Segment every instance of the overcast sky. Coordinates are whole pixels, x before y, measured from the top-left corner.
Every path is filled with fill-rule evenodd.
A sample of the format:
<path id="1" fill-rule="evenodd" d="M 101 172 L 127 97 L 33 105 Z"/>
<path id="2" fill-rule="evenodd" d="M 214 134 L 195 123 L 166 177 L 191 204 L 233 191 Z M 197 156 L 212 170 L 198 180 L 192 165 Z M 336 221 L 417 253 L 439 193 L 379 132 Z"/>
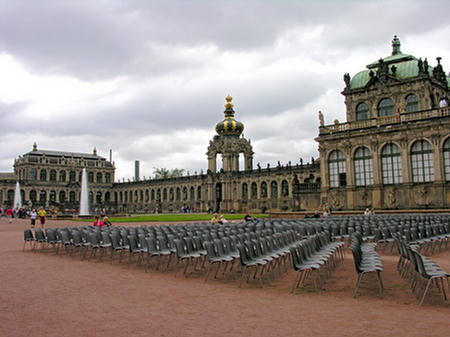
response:
<path id="1" fill-rule="evenodd" d="M 428 57 L 430 65 L 436 65 L 436 56 L 441 56 L 445 72 L 450 70 L 450 1 L 293 1 L 270 0 L 240 1 L 99 0 L 43 1 L 0 0 L 0 172 L 11 172 L 14 158 L 31 150 L 34 142 L 42 149 L 91 153 L 95 146 L 99 155 L 108 158 L 111 148 L 116 167 L 116 180 L 134 176 L 134 160 L 141 161 L 141 176 L 151 176 L 155 167 L 183 168 L 192 172 L 207 169 L 206 149 L 215 132 L 214 125 L 223 119 L 225 98 L 229 93 L 233 98 L 237 119 L 245 124 L 244 136 L 251 139 L 255 154 L 254 164 L 297 162 L 301 156 L 307 161 L 317 156 L 318 110 L 322 111 L 328 125 L 336 118 L 345 122 L 344 98 L 340 93 L 344 88 L 343 75 L 347 71 L 352 76 L 374 60 L 390 55 L 393 35 L 398 34 L 402 44 L 402 52 L 419 57 Z"/>

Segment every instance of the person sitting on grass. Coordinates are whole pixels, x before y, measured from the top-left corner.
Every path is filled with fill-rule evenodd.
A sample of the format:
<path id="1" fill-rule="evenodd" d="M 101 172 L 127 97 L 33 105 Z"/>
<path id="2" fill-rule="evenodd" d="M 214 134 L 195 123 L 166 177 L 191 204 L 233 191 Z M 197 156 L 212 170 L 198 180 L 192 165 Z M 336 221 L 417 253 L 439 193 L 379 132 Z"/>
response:
<path id="1" fill-rule="evenodd" d="M 100 218 L 97 214 L 95 217 L 95 220 L 93 224 L 94 227 L 98 227 L 102 228 L 105 224 L 101 221 L 100 222 Z"/>
<path id="2" fill-rule="evenodd" d="M 112 224 L 107 216 L 105 216 L 103 220 L 104 225 L 106 225 L 108 227 L 112 226 Z"/>
<path id="3" fill-rule="evenodd" d="M 250 215 L 248 211 L 244 217 L 244 219 L 247 223 L 248 222 L 255 220 L 255 218 Z"/>
<path id="4" fill-rule="evenodd" d="M 220 224 L 222 223 L 218 216 L 218 213 L 214 213 L 214 215 L 212 219 L 211 220 L 211 224 Z"/>

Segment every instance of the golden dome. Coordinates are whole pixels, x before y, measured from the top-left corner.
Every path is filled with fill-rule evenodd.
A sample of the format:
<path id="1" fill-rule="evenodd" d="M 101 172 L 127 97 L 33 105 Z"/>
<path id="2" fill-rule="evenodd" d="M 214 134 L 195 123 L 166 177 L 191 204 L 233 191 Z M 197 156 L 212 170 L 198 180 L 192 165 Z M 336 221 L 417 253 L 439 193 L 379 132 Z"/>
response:
<path id="1" fill-rule="evenodd" d="M 217 123 L 215 127 L 216 132 L 220 135 L 240 136 L 244 129 L 244 124 L 234 119 L 234 113 L 233 106 L 234 106 L 231 102 L 232 98 L 229 94 L 226 98 L 227 103 L 225 105 L 225 112 L 224 110 L 225 119 L 221 122 Z"/>

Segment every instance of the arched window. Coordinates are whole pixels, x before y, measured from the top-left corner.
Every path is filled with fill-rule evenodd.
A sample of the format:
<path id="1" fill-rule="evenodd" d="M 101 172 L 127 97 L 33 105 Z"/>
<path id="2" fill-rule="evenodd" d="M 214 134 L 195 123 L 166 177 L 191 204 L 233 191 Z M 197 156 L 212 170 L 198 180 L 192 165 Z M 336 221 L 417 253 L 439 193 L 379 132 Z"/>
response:
<path id="1" fill-rule="evenodd" d="M 391 98 L 385 98 L 380 101 L 378 105 L 378 116 L 386 116 L 393 115 L 394 113 L 394 104 Z"/>
<path id="2" fill-rule="evenodd" d="M 93 183 L 94 181 L 94 173 L 92 172 L 88 172 L 88 181 L 89 183 Z"/>
<path id="3" fill-rule="evenodd" d="M 53 189 L 51 192 L 50 190 L 49 196 L 49 200 L 53 202 L 57 201 L 56 200 L 56 193 Z"/>
<path id="4" fill-rule="evenodd" d="M 369 117 L 368 112 L 369 114 L 369 110 L 366 104 L 364 102 L 359 104 L 358 105 L 356 109 L 356 119 L 357 121 L 362 120 L 367 120 Z"/>
<path id="5" fill-rule="evenodd" d="M 69 193 L 69 201 L 71 202 L 75 202 L 75 193 L 76 192 L 72 191 L 70 192 Z"/>
<path id="6" fill-rule="evenodd" d="M 74 182 L 76 179 L 76 175 L 75 171 L 70 171 L 69 176 L 69 181 Z"/>
<path id="7" fill-rule="evenodd" d="M 134 191 L 134 198 L 134 202 L 138 202 L 139 201 L 138 196 L 138 191 Z M 131 193 L 133 192 L 130 192 L 130 201 L 133 201 L 131 198 Z"/>
<path id="8" fill-rule="evenodd" d="M 94 200 L 93 193 L 91 190 L 88 195 L 89 204 L 92 205 L 93 203 L 93 198 Z"/>
<path id="9" fill-rule="evenodd" d="M 37 198 L 37 194 L 35 190 L 31 190 L 29 194 L 29 197 L 32 202 L 36 202 Z"/>
<path id="10" fill-rule="evenodd" d="M 59 194 L 59 201 L 60 203 L 64 203 L 65 201 L 66 196 L 65 195 L 65 191 L 60 191 Z"/>
<path id="11" fill-rule="evenodd" d="M 140 202 L 143 202 L 144 200 L 144 194 L 143 190 L 140 190 Z"/>
<path id="12" fill-rule="evenodd" d="M 123 202 L 123 193 L 121 190 L 119 193 L 119 202 Z"/>
<path id="13" fill-rule="evenodd" d="M 101 204 L 102 202 L 102 194 L 99 190 L 96 194 L 96 202 L 97 204 Z"/>
<path id="14" fill-rule="evenodd" d="M 281 186 L 282 191 L 281 192 L 283 197 L 288 197 L 289 195 L 289 183 L 285 180 L 283 180 Z"/>
<path id="15" fill-rule="evenodd" d="M 145 202 L 148 202 L 149 200 L 149 190 L 146 190 L 145 193 Z"/>
<path id="16" fill-rule="evenodd" d="M 110 192 L 105 192 L 105 202 L 109 202 L 110 200 Z"/>
<path id="17" fill-rule="evenodd" d="M 47 199 L 47 195 L 46 191 L 42 190 L 41 189 L 39 196 L 39 201 L 41 202 L 45 202 Z"/>
<path id="18" fill-rule="evenodd" d="M 267 183 L 263 181 L 261 184 L 261 188 L 260 195 L 261 198 L 266 198 L 267 196 Z"/>
<path id="19" fill-rule="evenodd" d="M 450 181 L 450 138 L 448 138 L 445 142 L 443 147 L 444 163 L 445 180 L 448 181 Z"/>
<path id="20" fill-rule="evenodd" d="M 56 175 L 57 177 L 56 170 L 50 170 L 49 175 L 49 180 L 53 182 L 56 181 Z"/>
<path id="21" fill-rule="evenodd" d="M 59 181 L 61 182 L 65 182 L 66 180 L 66 172 L 65 170 L 61 170 L 59 173 Z"/>
<path id="22" fill-rule="evenodd" d="M 10 201 L 8 202 L 12 204 L 14 201 L 14 194 L 15 194 L 14 190 L 8 190 L 7 195 L 7 200 Z"/>
<path id="23" fill-rule="evenodd" d="M 111 183 L 111 177 L 110 173 L 105 173 L 105 183 Z"/>
<path id="24" fill-rule="evenodd" d="M 356 150 L 354 160 L 355 178 L 355 182 L 356 186 L 362 186 L 373 185 L 373 174 L 372 157 L 370 151 L 367 147 L 361 147 Z"/>
<path id="25" fill-rule="evenodd" d="M 176 199 L 177 201 L 181 200 L 181 191 L 179 187 L 177 187 L 176 190 Z"/>
<path id="26" fill-rule="evenodd" d="M 37 173 L 36 169 L 31 169 L 29 172 L 29 180 L 35 181 L 37 177 Z"/>
<path id="27" fill-rule="evenodd" d="M 251 185 L 251 198 L 253 199 L 257 199 L 257 186 L 256 182 L 253 182 Z"/>
<path id="28" fill-rule="evenodd" d="M 406 98 L 406 112 L 415 112 L 419 110 L 418 107 L 418 99 L 416 95 L 414 94 L 409 94 Z"/>
<path id="29" fill-rule="evenodd" d="M 278 198 L 278 185 L 276 181 L 272 181 L 271 184 L 271 198 Z"/>
<path id="30" fill-rule="evenodd" d="M 163 200 L 166 201 L 167 199 L 167 190 L 165 187 L 163 190 Z"/>
<path id="31" fill-rule="evenodd" d="M 201 186 L 198 186 L 197 191 L 197 199 L 200 200 L 201 200 L 202 193 L 201 190 Z"/>
<path id="32" fill-rule="evenodd" d="M 385 145 L 382 150 L 381 155 L 381 162 L 382 170 L 383 184 L 387 185 L 390 184 L 398 184 L 402 183 L 402 174 L 401 155 L 399 147 L 395 144 L 391 143 Z"/>
<path id="33" fill-rule="evenodd" d="M 124 202 L 127 203 L 128 201 L 128 192 L 126 191 L 124 191 Z"/>
<path id="34" fill-rule="evenodd" d="M 412 174 L 413 182 L 430 182 L 434 180 L 434 175 L 433 152 L 430 143 L 424 140 L 417 140 L 413 145 L 411 151 L 411 160 Z"/>
<path id="35" fill-rule="evenodd" d="M 247 183 L 243 183 L 242 186 L 242 198 L 243 200 L 247 200 L 248 198 L 248 187 Z"/>
<path id="36" fill-rule="evenodd" d="M 330 187 L 335 187 L 346 186 L 346 166 L 344 154 L 339 150 L 335 150 L 331 152 L 328 161 L 329 177 L 329 181 Z"/>
<path id="37" fill-rule="evenodd" d="M 190 190 L 190 200 L 195 200 L 195 192 L 194 187 L 191 187 Z"/>
<path id="38" fill-rule="evenodd" d="M 40 181 L 46 181 L 47 179 L 47 171 L 43 169 L 40 172 Z"/>
<path id="39" fill-rule="evenodd" d="M 154 201 L 155 199 L 155 192 L 152 188 L 151 193 L 151 201 Z"/>
<path id="40" fill-rule="evenodd" d="M 102 178 L 102 173 L 100 172 L 98 172 L 97 175 L 96 179 L 97 177 L 97 183 L 102 183 L 103 177 Z"/>

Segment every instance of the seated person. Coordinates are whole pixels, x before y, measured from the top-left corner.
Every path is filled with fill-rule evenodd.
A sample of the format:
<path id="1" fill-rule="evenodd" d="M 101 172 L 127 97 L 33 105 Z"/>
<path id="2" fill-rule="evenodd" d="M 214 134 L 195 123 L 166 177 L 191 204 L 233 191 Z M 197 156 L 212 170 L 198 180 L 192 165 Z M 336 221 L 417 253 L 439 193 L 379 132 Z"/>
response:
<path id="1" fill-rule="evenodd" d="M 220 220 L 219 222 L 223 224 L 224 223 L 228 223 L 229 221 L 225 219 L 224 215 L 221 215 Z"/>
<path id="2" fill-rule="evenodd" d="M 101 221 L 100 220 L 98 215 L 95 216 L 95 222 L 94 220 L 93 226 L 102 228 L 105 224 Z"/>
<path id="3" fill-rule="evenodd" d="M 247 212 L 244 218 L 244 220 L 247 222 L 252 221 L 255 219 Z"/>
<path id="4" fill-rule="evenodd" d="M 108 226 L 108 227 L 112 226 L 112 224 L 107 216 L 105 216 L 103 220 L 104 225 Z"/>
<path id="5" fill-rule="evenodd" d="M 218 215 L 218 213 L 214 213 L 214 215 L 212 219 L 211 220 L 211 224 L 219 224 L 217 223 L 221 224 L 222 223 L 219 218 Z"/>

